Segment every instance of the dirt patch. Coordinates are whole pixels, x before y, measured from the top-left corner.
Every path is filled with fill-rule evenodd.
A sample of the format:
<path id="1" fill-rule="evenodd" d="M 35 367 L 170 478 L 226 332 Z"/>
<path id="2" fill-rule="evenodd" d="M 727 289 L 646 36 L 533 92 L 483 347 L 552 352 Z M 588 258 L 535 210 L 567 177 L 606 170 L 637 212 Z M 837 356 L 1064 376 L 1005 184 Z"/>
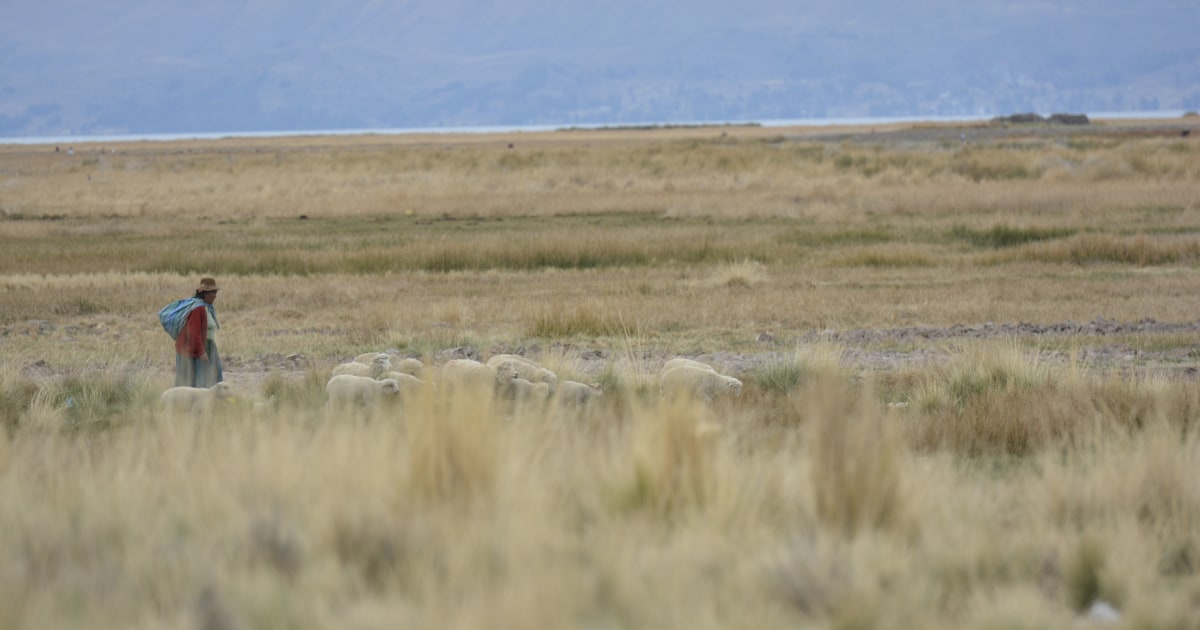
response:
<path id="1" fill-rule="evenodd" d="M 811 330 L 792 336 L 758 335 L 751 351 L 715 351 L 684 355 L 710 364 L 725 374 L 744 375 L 762 368 L 794 362 L 799 351 L 821 344 L 838 350 L 840 363 L 851 370 L 877 372 L 933 367 L 946 364 L 962 353 L 956 341 L 1003 340 L 1021 341 L 1086 338 L 1093 341 L 1075 352 L 1030 350 L 1031 359 L 1065 367 L 1073 362 L 1087 369 L 1133 375 L 1155 374 L 1164 378 L 1200 380 L 1200 322 L 1164 322 L 1151 318 L 1125 322 L 1098 318 L 1088 322 L 959 324 L 943 327 L 920 326 L 834 330 Z M 580 378 L 595 379 L 615 365 L 625 365 L 632 359 L 625 350 L 557 344 L 551 348 L 498 346 L 486 349 L 467 347 L 446 348 L 433 353 L 436 365 L 455 357 L 481 360 L 498 353 L 518 353 L 540 361 L 546 352 L 574 357 Z M 273 373 L 290 379 L 302 379 L 311 367 L 334 365 L 338 358 L 272 353 L 248 357 L 232 353 L 223 358 L 227 380 L 238 386 L 259 388 Z M 0 328 L 0 338 L 11 335 L 41 337 L 101 334 L 96 327 L 59 327 L 47 321 L 33 320 Z M 645 373 L 653 373 L 674 354 L 651 348 L 632 358 Z M 22 367 L 25 376 L 36 382 L 63 376 L 65 372 L 38 359 Z M 1196 336 L 1195 342 L 1167 346 L 1159 350 L 1142 349 L 1157 344 L 1137 342 L 1157 335 Z M 170 359 L 134 361 L 127 369 L 171 373 Z M 416 355 L 393 349 L 387 352 L 398 358 Z M 91 369 L 105 368 L 104 364 L 90 364 Z M 1112 337 L 1113 343 L 1096 342 Z"/>
<path id="2" fill-rule="evenodd" d="M 1099 318 L 1085 323 L 1070 321 L 1046 324 L 1022 322 L 932 327 L 921 326 L 872 329 L 814 330 L 792 337 L 759 336 L 755 342 L 759 349 L 741 352 L 717 351 L 688 355 L 728 374 L 743 375 L 761 368 L 793 362 L 799 350 L 823 343 L 839 350 L 841 364 L 853 370 L 879 372 L 944 365 L 959 355 L 954 341 L 997 340 L 1020 340 L 1083 337 L 1095 339 L 1114 338 L 1114 343 L 1089 345 L 1074 353 L 1054 351 L 1036 353 L 1036 360 L 1065 367 L 1073 361 L 1091 370 L 1129 374 L 1153 373 L 1169 378 L 1200 379 L 1200 322 L 1161 322 L 1151 318 L 1125 322 Z M 301 355 L 266 355 L 246 360 L 235 357 L 228 361 L 225 370 L 244 382 L 255 382 L 268 372 L 303 373 L 313 361 Z M 628 352 L 558 344 L 551 349 L 556 353 L 576 357 L 579 372 L 594 379 L 616 363 L 629 362 Z M 486 350 L 470 347 L 446 348 L 435 353 L 436 364 L 452 358 L 482 359 L 497 353 L 517 353 L 539 361 L 546 350 L 540 347 L 496 347 Z M 1131 337 L 1197 334 L 1196 343 L 1152 351 L 1138 349 L 1127 342 Z M 650 374 L 675 354 L 650 349 L 633 358 Z M 907 348 L 902 350 L 873 348 L 892 344 Z M 393 349 L 394 356 L 412 356 Z"/>

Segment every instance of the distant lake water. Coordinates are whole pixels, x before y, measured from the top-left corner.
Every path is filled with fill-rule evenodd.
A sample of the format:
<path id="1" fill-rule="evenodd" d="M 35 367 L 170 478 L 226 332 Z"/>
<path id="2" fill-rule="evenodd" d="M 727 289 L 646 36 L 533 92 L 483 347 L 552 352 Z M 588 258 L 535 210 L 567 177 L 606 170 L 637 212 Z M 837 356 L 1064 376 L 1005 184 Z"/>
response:
<path id="1" fill-rule="evenodd" d="M 574 129 L 589 130 L 633 128 L 752 125 L 767 127 L 883 125 L 901 123 L 978 122 L 992 120 L 998 115 L 980 115 L 976 116 L 944 116 L 837 118 L 808 118 L 736 121 L 677 121 L 673 122 L 585 123 L 524 125 L 356 129 L 214 132 L 196 132 L 133 134 L 0 137 L 0 144 L 33 145 L 64 145 L 124 142 L 195 140 L 235 138 L 270 138 L 300 136 L 404 135 L 419 134 L 473 134 L 560 131 Z M 1087 113 L 1090 119 L 1166 119 L 1183 117 L 1184 110 L 1138 112 L 1107 112 Z"/>

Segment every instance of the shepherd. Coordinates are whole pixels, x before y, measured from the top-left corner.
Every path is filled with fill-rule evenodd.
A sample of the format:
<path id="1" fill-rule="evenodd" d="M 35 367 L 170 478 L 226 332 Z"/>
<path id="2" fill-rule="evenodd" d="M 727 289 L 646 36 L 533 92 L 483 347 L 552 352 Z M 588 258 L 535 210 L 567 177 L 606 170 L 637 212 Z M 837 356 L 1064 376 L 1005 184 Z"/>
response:
<path id="1" fill-rule="evenodd" d="M 223 372 L 216 342 L 216 336 L 220 326 L 216 317 L 213 304 L 219 291 L 214 277 L 203 277 L 192 299 L 195 305 L 189 312 L 175 342 L 177 356 L 175 378 L 175 386 L 208 388 L 223 380 Z"/>

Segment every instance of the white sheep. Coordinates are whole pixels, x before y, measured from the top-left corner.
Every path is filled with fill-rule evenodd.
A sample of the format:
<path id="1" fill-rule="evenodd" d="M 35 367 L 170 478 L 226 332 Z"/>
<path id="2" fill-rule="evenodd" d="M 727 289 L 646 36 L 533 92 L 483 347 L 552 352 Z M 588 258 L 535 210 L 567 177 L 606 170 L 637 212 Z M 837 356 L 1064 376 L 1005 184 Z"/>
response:
<path id="1" fill-rule="evenodd" d="M 535 383 L 523 378 L 517 377 L 512 380 L 507 391 L 507 396 L 517 403 L 544 403 L 550 398 L 551 392 L 549 384 L 544 382 L 539 382 Z"/>
<path id="2" fill-rule="evenodd" d="M 442 365 L 441 372 L 443 380 L 453 387 L 503 393 L 507 391 L 513 379 L 517 378 L 517 372 L 511 364 L 506 363 L 496 366 L 491 366 L 469 359 L 453 359 Z"/>
<path id="3" fill-rule="evenodd" d="M 577 407 L 587 407 L 594 401 L 603 396 L 603 390 L 596 386 L 569 380 L 565 380 L 560 383 L 556 393 L 558 401 L 562 405 Z"/>
<path id="4" fill-rule="evenodd" d="M 396 399 L 401 395 L 401 389 L 399 383 L 393 379 L 376 380 L 369 377 L 345 374 L 333 376 L 327 384 L 326 389 L 329 399 L 326 408 L 333 409 L 349 407 L 362 407 L 371 408 L 376 406 L 382 402 Z"/>
<path id="5" fill-rule="evenodd" d="M 376 352 L 366 352 L 355 357 L 351 362 L 355 362 L 369 365 L 377 358 L 381 356 L 388 356 L 384 353 Z"/>
<path id="6" fill-rule="evenodd" d="M 406 399 L 411 396 L 415 395 L 423 389 L 427 385 L 433 386 L 433 384 L 425 381 L 411 374 L 394 371 L 390 371 L 382 374 L 378 380 L 382 380 L 391 379 L 396 380 L 401 390 L 401 397 Z"/>
<path id="7" fill-rule="evenodd" d="M 663 365 L 660 371 L 660 375 L 670 369 L 683 366 L 699 368 L 714 372 L 717 372 L 711 365 L 694 360 L 682 357 L 677 357 L 669 360 Z"/>
<path id="8" fill-rule="evenodd" d="M 419 359 L 408 357 L 393 363 L 393 369 L 398 372 L 407 374 L 418 377 L 422 376 L 424 369 L 424 363 Z"/>
<path id="9" fill-rule="evenodd" d="M 558 386 L 558 377 L 554 372 L 543 367 L 537 363 L 520 355 L 510 354 L 497 354 L 488 359 L 487 365 L 495 367 L 505 364 L 511 364 L 516 371 L 519 377 L 534 383 L 547 383 L 552 394 Z"/>
<path id="10" fill-rule="evenodd" d="M 385 372 L 390 371 L 392 367 L 388 355 L 378 355 L 369 364 L 357 362 L 358 361 L 343 363 L 335 367 L 332 371 L 332 376 L 347 375 L 351 375 L 367 377 L 376 379 Z"/>
<path id="11" fill-rule="evenodd" d="M 707 402 L 711 402 L 715 399 L 727 394 L 740 395 L 742 387 L 742 382 L 736 378 L 720 374 L 714 371 L 701 368 L 684 365 L 665 370 L 660 377 L 660 393 L 667 395 L 687 394 L 702 398 Z"/>
<path id="12" fill-rule="evenodd" d="M 185 413 L 197 416 L 206 416 L 212 413 L 217 401 L 233 398 L 234 394 L 232 387 L 227 383 L 223 381 L 208 388 L 199 388 L 180 386 L 168 389 L 161 394 L 160 401 L 163 410 L 169 414 L 180 414 Z"/>

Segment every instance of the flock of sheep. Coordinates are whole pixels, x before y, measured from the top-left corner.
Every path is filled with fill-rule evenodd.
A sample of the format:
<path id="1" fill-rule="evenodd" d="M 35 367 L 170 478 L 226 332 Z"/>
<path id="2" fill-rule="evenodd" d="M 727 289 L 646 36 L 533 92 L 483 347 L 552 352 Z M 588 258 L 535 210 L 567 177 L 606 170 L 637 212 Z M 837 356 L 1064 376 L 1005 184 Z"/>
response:
<path id="1" fill-rule="evenodd" d="M 386 353 L 372 352 L 359 355 L 352 361 L 336 365 L 326 386 L 327 410 L 340 412 L 373 409 L 384 404 L 406 400 L 427 389 L 449 388 L 451 394 L 481 394 L 517 404 L 548 404 L 553 400 L 562 408 L 585 410 L 605 394 L 600 387 L 570 380 L 560 380 L 554 372 L 525 357 L 514 354 L 497 354 L 482 362 L 469 359 L 452 359 L 435 368 L 428 368 L 420 359 L 406 358 L 395 361 Z M 719 397 L 741 394 L 742 382 L 736 378 L 718 373 L 711 365 L 685 358 L 674 358 L 664 364 L 658 376 L 659 392 L 665 396 L 689 396 L 709 402 Z M 230 384 L 222 382 L 210 388 L 173 387 L 161 395 L 161 409 L 168 414 L 209 415 L 219 401 L 236 397 Z"/>

